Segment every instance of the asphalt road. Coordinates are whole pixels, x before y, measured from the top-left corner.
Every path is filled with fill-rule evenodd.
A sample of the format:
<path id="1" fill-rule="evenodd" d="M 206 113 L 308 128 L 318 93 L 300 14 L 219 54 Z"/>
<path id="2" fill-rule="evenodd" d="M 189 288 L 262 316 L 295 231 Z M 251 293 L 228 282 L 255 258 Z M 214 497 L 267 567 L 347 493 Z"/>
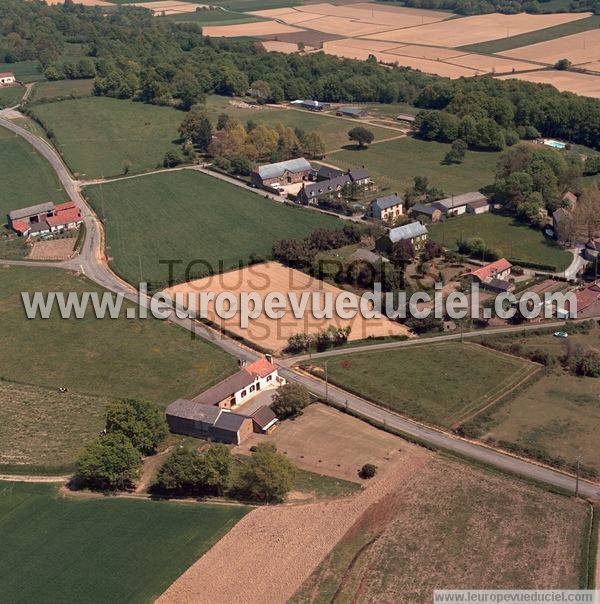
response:
<path id="1" fill-rule="evenodd" d="M 428 427 L 403 417 L 338 388 L 329 386 L 326 398 L 324 382 L 306 374 L 301 374 L 289 368 L 290 360 L 280 361 L 281 373 L 287 380 L 303 384 L 315 395 L 343 405 L 366 418 L 380 422 L 429 444 L 506 471 L 575 492 L 575 479 L 550 468 L 487 447 L 475 442 L 465 440 L 443 431 Z M 122 280 L 109 269 L 104 255 L 103 230 L 100 222 L 81 194 L 79 183 L 74 179 L 58 154 L 46 141 L 5 118 L 0 111 L 0 125 L 14 132 L 29 142 L 50 163 L 70 197 L 82 211 L 86 227 L 86 237 L 79 256 L 72 260 L 51 265 L 82 272 L 90 279 L 108 290 L 122 295 L 133 302 L 138 303 L 138 294 L 134 288 Z M 250 361 L 260 358 L 260 354 L 190 319 L 177 317 L 173 309 L 168 319 L 197 336 L 210 341 L 236 358 Z M 579 493 L 585 497 L 600 499 L 600 485 L 580 480 Z M 460 338 L 462 334 L 449 334 L 420 341 L 421 345 Z M 406 342 L 397 342 L 389 344 L 376 344 L 368 349 L 382 349 L 413 344 Z M 363 347 L 356 349 L 344 349 L 320 355 L 339 354 L 350 354 L 367 348 Z M 4 264 L 27 265 L 41 265 L 24 261 L 5 261 Z M 494 333 L 500 333 L 507 330 L 494 330 Z"/>

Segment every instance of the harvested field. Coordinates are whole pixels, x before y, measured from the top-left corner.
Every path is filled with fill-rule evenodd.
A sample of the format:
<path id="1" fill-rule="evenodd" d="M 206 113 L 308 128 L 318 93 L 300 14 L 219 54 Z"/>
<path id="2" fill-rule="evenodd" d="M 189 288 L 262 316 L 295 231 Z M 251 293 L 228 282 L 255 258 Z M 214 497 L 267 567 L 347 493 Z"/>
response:
<path id="1" fill-rule="evenodd" d="M 86 6 L 114 6 L 114 4 L 101 0 L 73 0 L 74 3 L 79 4 Z M 47 0 L 47 4 L 51 5 L 64 4 L 66 0 Z"/>
<path id="2" fill-rule="evenodd" d="M 414 45 L 401 45 L 393 50 L 387 51 L 394 54 L 410 57 L 422 58 L 436 61 L 449 59 L 466 54 L 463 51 L 451 49 L 435 47 Z M 376 41 L 369 41 L 372 43 L 376 43 Z"/>
<path id="3" fill-rule="evenodd" d="M 509 50 L 501 53 L 503 56 L 534 61 L 551 65 L 564 58 L 570 60 L 574 65 L 597 60 L 600 55 L 600 28 L 563 37 L 553 40 Z"/>
<path id="4" fill-rule="evenodd" d="M 262 42 L 262 46 L 269 52 L 282 52 L 287 54 L 291 53 L 298 52 L 298 43 L 285 42 L 273 40 L 271 41 L 266 41 Z"/>
<path id="5" fill-rule="evenodd" d="M 568 71 L 546 70 L 527 72 L 527 73 L 502 76 L 498 79 L 516 79 L 539 83 L 549 84 L 561 91 L 566 91 L 581 95 L 597 98 L 600 98 L 600 79 L 597 75 L 580 73 Z"/>
<path id="6" fill-rule="evenodd" d="M 365 422 L 320 403 L 313 403 L 295 421 L 284 421 L 272 435 L 252 435 L 244 444 L 236 449 L 240 452 L 248 452 L 251 446 L 266 441 L 274 443 L 279 451 L 284 453 L 300 467 L 309 471 L 321 473 L 352 481 L 358 480 L 358 470 L 367 462 L 375 464 L 380 471 L 384 471 L 400 452 L 404 443 L 395 436 L 372 426 Z"/>
<path id="7" fill-rule="evenodd" d="M 359 520 L 366 510 L 381 501 L 391 492 L 411 482 L 432 457 L 432 453 L 396 438 L 401 451 L 389 469 L 368 482 L 367 488 L 358 494 L 346 499 L 304 505 L 259 507 L 251 512 L 164 592 L 157 602 L 164 604 L 176 602 L 193 602 L 197 604 L 234 601 L 246 604 L 263 604 L 267 602 L 285 602 L 292 596 L 354 523 Z"/>
<path id="8" fill-rule="evenodd" d="M 279 319 L 271 319 L 262 313 L 256 319 L 249 319 L 247 329 L 241 326 L 239 312 L 230 319 L 221 319 L 216 315 L 214 301 L 208 302 L 206 317 L 220 326 L 264 348 L 275 351 L 279 351 L 286 347 L 289 336 L 299 333 L 313 334 L 330 325 L 341 327 L 351 326 L 350 340 L 357 340 L 372 336 L 409 335 L 407 328 L 386 318 L 366 320 L 359 312 L 352 320 L 340 319 L 335 312 L 335 300 L 342 290 L 293 269 L 285 267 L 277 262 L 268 262 L 238 270 L 181 284 L 164 290 L 167 295 L 172 298 L 178 293 L 184 297 L 183 304 L 188 306 L 188 294 L 197 294 L 202 291 L 213 292 L 215 296 L 224 291 L 230 292 L 237 297 L 243 292 L 257 292 L 264 296 L 271 292 L 280 292 L 285 298 L 285 307 L 284 316 Z M 310 296 L 302 318 L 295 319 L 288 295 L 291 291 L 299 296 L 304 292 L 315 292 L 316 298 L 322 300 L 324 292 L 329 292 L 334 300 L 333 319 L 316 319 L 312 313 L 322 302 L 313 305 L 313 295 Z"/>
<path id="9" fill-rule="evenodd" d="M 309 20 L 301 24 L 306 28 L 332 34 L 347 36 L 353 35 L 358 36 L 374 35 L 390 29 L 390 25 L 369 23 L 345 18 L 334 18 L 327 16 Z"/>
<path id="10" fill-rule="evenodd" d="M 434 46 L 457 47 L 516 35 L 553 26 L 588 17 L 590 13 L 535 15 L 529 14 L 504 15 L 497 13 L 460 18 L 426 25 L 416 28 L 400 29 L 372 35 L 372 39 L 413 43 L 417 44 L 426 42 Z"/>
<path id="11" fill-rule="evenodd" d="M 183 13 L 195 12 L 197 8 L 207 7 L 209 5 L 196 4 L 189 2 L 183 2 L 168 0 L 160 0 L 152 2 L 142 2 L 129 4 L 128 6 L 134 6 L 149 9 L 155 14 L 166 15 L 171 15 Z"/>
<path id="12" fill-rule="evenodd" d="M 336 45 L 378 52 L 390 52 L 394 49 L 398 49 L 406 45 L 400 45 L 394 42 L 389 42 L 358 38 L 344 38 L 336 40 Z M 326 48 L 327 44 L 323 46 Z"/>
<path id="13" fill-rule="evenodd" d="M 297 33 L 303 31 L 298 28 L 272 21 L 266 21 L 262 22 L 250 23 L 236 25 L 212 26 L 203 27 L 203 35 L 214 37 L 239 37 L 269 35 L 291 33 Z"/>
<path id="14" fill-rule="evenodd" d="M 276 34 L 257 36 L 258 38 L 268 40 L 276 40 L 295 44 L 302 43 L 306 45 L 304 46 L 315 48 L 321 48 L 324 42 L 338 39 L 343 36 L 321 32 L 314 30 L 300 29 L 294 32 L 276 35 Z"/>
<path id="15" fill-rule="evenodd" d="M 578 66 L 581 68 L 590 71 L 596 72 L 600 72 L 600 61 L 593 61 L 595 62 L 586 63 Z"/>
<path id="16" fill-rule="evenodd" d="M 54 260 L 59 261 L 71 258 L 74 254 L 75 246 L 77 241 L 77 237 L 68 237 L 68 238 L 40 241 L 35 242 L 28 255 L 28 259 L 37 260 Z"/>
<path id="17" fill-rule="evenodd" d="M 537 65 L 527 62 L 514 59 L 508 59 L 492 56 L 473 54 L 469 54 L 449 59 L 448 62 L 457 65 L 475 70 L 479 73 L 506 73 L 530 70 L 535 69 Z"/>
<path id="18" fill-rule="evenodd" d="M 579 579 L 588 532 L 589 505 L 584 502 L 543 491 L 522 482 L 441 457 L 436 457 L 392 491 L 377 505 L 371 506 L 340 542 L 292 600 L 293 604 L 309 602 L 431 602 L 434 589 L 450 589 L 467 586 L 471 589 L 515 589 L 580 588 Z"/>

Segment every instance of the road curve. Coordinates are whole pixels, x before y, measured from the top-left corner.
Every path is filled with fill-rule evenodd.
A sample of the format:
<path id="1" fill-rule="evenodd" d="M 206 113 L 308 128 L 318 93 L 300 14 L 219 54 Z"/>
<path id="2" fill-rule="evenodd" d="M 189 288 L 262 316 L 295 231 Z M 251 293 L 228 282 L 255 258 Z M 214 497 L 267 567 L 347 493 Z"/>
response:
<path id="1" fill-rule="evenodd" d="M 350 409 L 368 419 L 377 421 L 429 444 L 522 476 L 575 492 L 575 478 L 552 469 L 455 436 L 410 420 L 333 386 L 328 386 L 327 398 Z M 86 236 L 79 257 L 57 264 L 61 268 L 67 268 L 84 273 L 88 278 L 105 288 L 135 303 L 140 303 L 137 291 L 111 271 L 104 255 L 103 232 L 101 223 L 80 192 L 80 184 L 71 175 L 62 159 L 51 145 L 43 139 L 7 119 L 0 114 L 0 125 L 27 140 L 51 165 L 69 196 L 81 210 L 86 228 Z M 260 354 L 219 333 L 189 318 L 179 318 L 173 309 L 167 319 L 197 336 L 209 341 L 240 360 L 252 361 L 259 358 Z M 325 398 L 325 384 L 317 378 L 291 370 L 287 361 L 281 361 L 281 373 L 286 379 L 305 385 L 314 395 Z M 580 495 L 600 500 L 600 486 L 586 481 L 580 481 Z M 460 338 L 462 334 L 451 334 L 422 340 L 422 344 Z M 408 342 L 395 342 L 390 344 L 376 344 L 369 348 L 383 349 L 400 345 L 409 345 Z M 357 352 L 366 348 L 335 350 L 332 354 Z M 146 298 L 142 303 L 149 303 Z"/>

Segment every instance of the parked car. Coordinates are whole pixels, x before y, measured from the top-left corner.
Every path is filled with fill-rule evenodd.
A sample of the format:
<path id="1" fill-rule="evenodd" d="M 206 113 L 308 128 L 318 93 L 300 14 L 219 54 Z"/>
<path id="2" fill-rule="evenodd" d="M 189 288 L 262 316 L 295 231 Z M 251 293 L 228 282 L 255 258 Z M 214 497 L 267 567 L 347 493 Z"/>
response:
<path id="1" fill-rule="evenodd" d="M 553 333 L 554 337 L 563 338 L 568 338 L 568 333 L 563 331 L 557 331 Z"/>

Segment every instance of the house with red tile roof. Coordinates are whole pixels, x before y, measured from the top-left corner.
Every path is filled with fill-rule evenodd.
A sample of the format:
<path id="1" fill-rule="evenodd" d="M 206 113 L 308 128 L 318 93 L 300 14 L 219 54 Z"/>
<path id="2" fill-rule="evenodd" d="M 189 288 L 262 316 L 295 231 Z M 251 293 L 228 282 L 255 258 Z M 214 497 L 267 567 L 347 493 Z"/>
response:
<path id="1" fill-rule="evenodd" d="M 19 236 L 33 236 L 45 234 L 76 228 L 83 222 L 83 218 L 79 209 L 72 200 L 56 205 L 52 202 L 48 202 L 12 211 L 7 215 L 9 227 L 13 229 Z"/>
<path id="2" fill-rule="evenodd" d="M 13 73 L 14 72 L 0 72 L 0 86 L 9 86 L 16 83 L 16 79 Z"/>
<path id="3" fill-rule="evenodd" d="M 504 258 L 498 260 L 471 271 L 470 275 L 481 283 L 484 283 L 492 279 L 496 279 L 507 280 L 511 273 L 512 265 L 509 261 Z"/>

